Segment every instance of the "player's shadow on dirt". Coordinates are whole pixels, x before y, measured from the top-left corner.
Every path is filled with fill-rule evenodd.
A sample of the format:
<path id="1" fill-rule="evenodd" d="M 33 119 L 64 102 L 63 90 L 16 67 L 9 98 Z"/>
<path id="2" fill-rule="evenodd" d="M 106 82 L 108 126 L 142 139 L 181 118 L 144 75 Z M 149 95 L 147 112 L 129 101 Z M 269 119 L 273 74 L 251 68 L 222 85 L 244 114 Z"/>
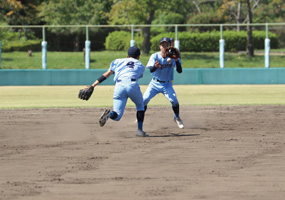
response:
<path id="1" fill-rule="evenodd" d="M 176 134 L 172 133 L 174 134 L 160 135 L 149 135 L 149 137 L 183 137 L 194 136 L 198 136 L 201 134 Z"/>

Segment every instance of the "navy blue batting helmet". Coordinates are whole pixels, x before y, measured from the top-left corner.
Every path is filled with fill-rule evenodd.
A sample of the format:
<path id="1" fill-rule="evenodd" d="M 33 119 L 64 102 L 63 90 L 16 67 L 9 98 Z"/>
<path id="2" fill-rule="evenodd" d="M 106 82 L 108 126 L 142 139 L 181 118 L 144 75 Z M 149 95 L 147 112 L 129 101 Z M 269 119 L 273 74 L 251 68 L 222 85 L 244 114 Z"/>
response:
<path id="1" fill-rule="evenodd" d="M 140 55 L 140 49 L 138 47 L 134 46 L 133 46 L 129 48 L 128 51 L 128 56 L 135 58 Z"/>
<path id="2" fill-rule="evenodd" d="M 170 44 L 171 42 L 169 38 L 165 37 L 163 37 L 160 41 L 160 45 L 162 42 L 166 42 Z"/>

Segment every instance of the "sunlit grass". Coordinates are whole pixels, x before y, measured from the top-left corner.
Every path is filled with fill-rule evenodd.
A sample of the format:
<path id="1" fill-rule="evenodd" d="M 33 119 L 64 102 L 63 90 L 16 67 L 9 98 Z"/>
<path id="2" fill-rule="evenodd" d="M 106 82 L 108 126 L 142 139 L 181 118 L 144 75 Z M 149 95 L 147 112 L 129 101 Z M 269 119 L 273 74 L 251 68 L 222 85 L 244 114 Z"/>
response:
<path id="1" fill-rule="evenodd" d="M 88 101 L 81 100 L 77 97 L 79 90 L 86 86 L 0 86 L 0 109 L 11 108 L 40 108 L 63 107 L 112 107 L 113 100 L 112 99 L 114 86 L 99 86 L 96 87 L 92 96 Z M 177 94 L 180 105 L 272 105 L 276 104 L 283 105 L 285 104 L 285 85 L 175 85 L 174 88 Z M 150 106 L 170 105 L 169 102 L 161 93 L 150 101 Z M 148 86 L 144 85 L 140 87 L 143 93 Z M 133 102 L 128 100 L 127 106 L 134 106 Z"/>
<path id="2" fill-rule="evenodd" d="M 2 52 L 2 56 L 1 69 L 42 69 L 42 56 L 41 52 L 33 52 L 31 57 L 29 57 L 27 52 Z M 47 52 L 47 69 L 85 69 L 84 56 L 83 52 Z M 181 52 L 183 68 L 219 68 L 219 52 L 200 53 L 188 52 Z M 264 68 L 264 55 L 258 55 L 249 59 L 245 53 L 233 53 L 225 52 L 225 68 Z M 92 51 L 90 55 L 90 69 L 105 69 L 109 68 L 110 64 L 114 59 L 127 57 L 127 52 L 123 51 Z M 270 55 L 270 67 L 285 67 L 285 55 Z M 140 61 L 146 66 L 150 55 L 141 55 Z"/>

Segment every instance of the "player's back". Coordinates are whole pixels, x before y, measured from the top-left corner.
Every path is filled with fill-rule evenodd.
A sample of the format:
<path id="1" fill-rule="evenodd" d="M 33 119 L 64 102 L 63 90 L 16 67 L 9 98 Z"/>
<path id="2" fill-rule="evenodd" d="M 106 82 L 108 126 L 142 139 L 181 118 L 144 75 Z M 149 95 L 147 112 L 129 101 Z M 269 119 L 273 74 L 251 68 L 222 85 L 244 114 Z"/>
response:
<path id="1" fill-rule="evenodd" d="M 144 65 L 138 60 L 133 58 L 124 58 L 120 59 L 117 59 L 112 62 L 110 66 L 110 68 L 115 74 L 114 81 L 116 82 L 119 78 L 120 80 L 125 79 L 133 79 L 137 80 L 142 77 L 145 69 Z"/>

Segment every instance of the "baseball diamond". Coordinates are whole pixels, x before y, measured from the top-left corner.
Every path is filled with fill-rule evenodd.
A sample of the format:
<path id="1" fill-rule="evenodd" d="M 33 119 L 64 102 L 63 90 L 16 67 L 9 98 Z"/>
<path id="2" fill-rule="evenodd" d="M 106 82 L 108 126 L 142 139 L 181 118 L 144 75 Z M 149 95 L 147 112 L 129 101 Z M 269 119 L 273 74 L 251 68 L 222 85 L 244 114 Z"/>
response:
<path id="1" fill-rule="evenodd" d="M 208 1 L 163 1 L 157 0 L 145 1 L 55 0 L 29 1 L 7 0 L 0 3 L 0 200 L 285 200 L 285 192 L 285 8 L 284 0 Z"/>
<path id="2" fill-rule="evenodd" d="M 146 113 L 145 125 L 148 129 L 149 137 L 141 138 L 134 137 L 133 132 L 137 125 L 131 119 L 135 119 L 135 108 L 126 108 L 124 116 L 120 123 L 111 120 L 101 129 L 97 117 L 103 112 L 104 108 L 4 109 L 0 110 L 0 195 L 0 199 L 53 199 L 57 200 L 68 199 L 136 199 L 140 200 L 151 199 L 205 199 L 218 200 L 222 199 L 281 200 L 285 195 L 284 169 L 285 159 L 285 133 L 285 107 L 281 105 L 259 106 L 181 106 L 182 110 L 181 115 L 185 123 L 185 129 L 178 129 L 171 116 L 172 111 L 170 106 L 149 107 Z"/>

